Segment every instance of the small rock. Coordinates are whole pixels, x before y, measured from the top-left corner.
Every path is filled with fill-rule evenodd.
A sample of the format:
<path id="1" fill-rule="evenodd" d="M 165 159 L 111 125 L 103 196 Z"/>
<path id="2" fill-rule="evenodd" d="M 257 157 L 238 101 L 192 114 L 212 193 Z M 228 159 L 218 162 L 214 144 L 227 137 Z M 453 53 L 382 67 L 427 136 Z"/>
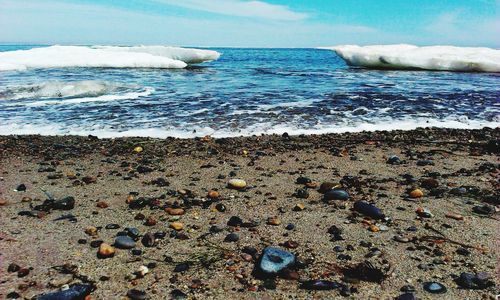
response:
<path id="1" fill-rule="evenodd" d="M 329 182 L 324 182 L 320 185 L 319 192 L 324 194 L 325 193 L 329 191 L 338 186 L 338 184 L 337 183 Z"/>
<path id="2" fill-rule="evenodd" d="M 309 281 L 303 282 L 300 287 L 301 289 L 312 290 L 331 290 L 340 288 L 341 286 L 339 283 L 330 281 L 322 280 L 311 280 Z"/>
<path id="3" fill-rule="evenodd" d="M 238 190 L 244 189 L 247 185 L 246 181 L 245 181 L 241 179 L 231 179 L 228 183 L 229 188 L 235 189 Z"/>
<path id="4" fill-rule="evenodd" d="M 234 233 L 231 233 L 227 235 L 224 240 L 226 242 L 237 242 L 240 238 L 238 234 Z"/>
<path id="5" fill-rule="evenodd" d="M 309 193 L 307 189 L 303 188 L 301 189 L 297 189 L 294 194 L 295 196 L 295 197 L 303 199 L 307 199 L 309 197 Z"/>
<path id="6" fill-rule="evenodd" d="M 90 226 L 85 229 L 85 233 L 90 236 L 96 236 L 97 234 L 97 228 L 93 226 Z"/>
<path id="7" fill-rule="evenodd" d="M 139 153 L 143 152 L 143 147 L 139 146 L 138 146 L 134 148 L 133 151 L 134 152 L 138 154 Z"/>
<path id="8" fill-rule="evenodd" d="M 56 201 L 54 201 L 53 206 L 54 209 L 63 210 L 70 210 L 74 208 L 75 206 L 75 201 L 74 197 L 68 196 Z"/>
<path id="9" fill-rule="evenodd" d="M 146 247 L 151 247 L 155 246 L 156 241 L 155 236 L 151 233 L 146 233 L 142 238 L 141 240 L 142 244 Z"/>
<path id="10" fill-rule="evenodd" d="M 220 193 L 217 191 L 212 190 L 208 192 L 207 197 L 211 199 L 216 199 L 220 198 Z"/>
<path id="11" fill-rule="evenodd" d="M 295 211 L 301 211 L 305 209 L 305 205 L 301 203 L 299 203 L 295 205 L 293 209 Z"/>
<path id="12" fill-rule="evenodd" d="M 115 248 L 110 245 L 105 243 L 101 243 L 99 247 L 98 254 L 99 257 L 102 258 L 108 258 L 113 257 L 115 253 Z"/>
<path id="13" fill-rule="evenodd" d="M 0 206 L 4 206 L 7 205 L 8 201 L 7 203 L 7 200 L 4 199 L 0 199 Z"/>
<path id="14" fill-rule="evenodd" d="M 228 220 L 227 224 L 228 226 L 237 227 L 242 225 L 243 224 L 243 220 L 239 217 L 237 216 L 233 216 Z"/>
<path id="15" fill-rule="evenodd" d="M 109 207 L 108 203 L 107 203 L 104 201 L 99 201 L 96 206 L 99 208 L 100 208 L 104 209 Z"/>
<path id="16" fill-rule="evenodd" d="M 430 293 L 437 294 L 443 294 L 447 292 L 447 288 L 442 284 L 437 282 L 426 282 L 423 284 L 424 290 L 425 290 Z"/>
<path id="17" fill-rule="evenodd" d="M 21 192 L 26 191 L 27 188 L 26 188 L 25 184 L 21 184 L 17 186 L 16 191 Z"/>
<path id="18" fill-rule="evenodd" d="M 347 200 L 349 199 L 349 195 L 345 190 L 339 189 L 335 189 L 329 191 L 324 194 L 324 199 L 325 201 L 334 200 Z"/>
<path id="19" fill-rule="evenodd" d="M 397 165 L 398 165 L 402 163 L 399 157 L 395 155 L 393 155 L 389 157 L 386 162 L 388 163 L 386 164 Z"/>
<path id="20" fill-rule="evenodd" d="M 177 231 L 179 231 L 183 229 L 184 225 L 182 223 L 178 222 L 173 222 L 168 226 L 171 228 Z"/>
<path id="21" fill-rule="evenodd" d="M 88 284 L 75 284 L 66 289 L 59 291 L 51 293 L 40 295 L 35 297 L 35 299 L 40 300 L 65 300 L 80 299 L 84 299 L 91 293 L 93 289 L 92 285 Z"/>
<path id="22" fill-rule="evenodd" d="M 460 274 L 460 275 L 455 281 L 460 287 L 468 289 L 485 289 L 495 285 L 495 283 L 491 280 L 489 279 L 491 278 L 489 274 L 485 273 L 473 274 L 464 272 Z"/>
<path id="23" fill-rule="evenodd" d="M 127 236 L 119 236 L 115 239 L 114 246 L 121 249 L 130 249 L 134 248 L 136 243 L 135 242 L 131 237 Z"/>
<path id="24" fill-rule="evenodd" d="M 221 212 L 225 212 L 226 210 L 226 206 L 224 204 L 220 203 L 218 203 L 215 207 L 217 211 Z"/>
<path id="25" fill-rule="evenodd" d="M 297 184 L 305 184 L 310 183 L 313 181 L 310 178 L 302 176 L 301 176 L 297 178 L 296 181 Z"/>
<path id="26" fill-rule="evenodd" d="M 262 272 L 267 275 L 276 275 L 285 269 L 291 267 L 295 265 L 296 261 L 295 255 L 291 253 L 277 248 L 271 247 L 266 247 L 263 251 L 258 264 L 258 269 Z"/>
<path id="27" fill-rule="evenodd" d="M 359 201 L 355 202 L 353 207 L 355 211 L 356 211 L 362 214 L 370 217 L 374 219 L 383 219 L 385 216 L 380 209 L 376 207 L 376 206 L 365 201 Z"/>
<path id="28" fill-rule="evenodd" d="M 165 211 L 166 212 L 170 215 L 178 216 L 179 215 L 184 215 L 185 212 L 184 209 L 180 208 L 174 208 L 168 207 L 170 208 L 166 208 Z"/>
<path id="29" fill-rule="evenodd" d="M 268 217 L 267 224 L 270 225 L 277 226 L 281 224 L 281 220 L 279 218 L 275 217 L 270 217 L 269 219 Z"/>
<path id="30" fill-rule="evenodd" d="M 127 297 L 131 299 L 132 300 L 144 300 L 149 299 L 146 292 L 144 291 L 138 290 L 136 289 L 132 289 L 127 292 Z"/>
<path id="31" fill-rule="evenodd" d="M 423 193 L 420 189 L 413 189 L 413 190 L 409 192 L 409 196 L 414 199 L 423 197 L 424 194 Z"/>

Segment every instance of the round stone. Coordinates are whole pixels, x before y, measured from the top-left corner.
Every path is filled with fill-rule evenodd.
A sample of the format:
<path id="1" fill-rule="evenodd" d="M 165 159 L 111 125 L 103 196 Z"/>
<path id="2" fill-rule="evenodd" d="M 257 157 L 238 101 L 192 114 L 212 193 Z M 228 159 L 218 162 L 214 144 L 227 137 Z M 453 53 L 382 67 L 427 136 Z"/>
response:
<path id="1" fill-rule="evenodd" d="M 170 228 L 175 229 L 173 230 L 179 231 L 183 229 L 184 225 L 182 223 L 178 222 L 173 222 L 170 224 Z"/>
<path id="2" fill-rule="evenodd" d="M 395 155 L 390 156 L 387 160 L 387 163 L 393 165 L 397 165 L 401 164 L 401 161 L 399 157 Z"/>
<path id="3" fill-rule="evenodd" d="M 324 198 L 324 200 L 347 200 L 349 199 L 349 195 L 345 190 L 339 189 L 333 189 L 335 190 L 331 190 L 325 193 Z"/>
<path id="4" fill-rule="evenodd" d="M 135 242 L 131 237 L 127 236 L 119 236 L 115 239 L 114 246 L 121 249 L 129 249 L 134 248 L 136 243 Z"/>
<path id="5" fill-rule="evenodd" d="M 237 242 L 240 238 L 238 234 L 234 233 L 231 233 L 227 235 L 224 240 L 226 242 Z"/>
<path id="6" fill-rule="evenodd" d="M 329 182 L 325 182 L 320 185 L 319 192 L 324 194 L 325 193 L 331 190 L 337 186 L 338 185 L 337 183 Z"/>
<path id="7" fill-rule="evenodd" d="M 447 292 L 447 288 L 442 284 L 437 282 L 425 282 L 423 286 L 426 291 L 430 293 L 437 294 L 443 294 Z"/>
<path id="8" fill-rule="evenodd" d="M 111 246 L 110 245 L 105 243 L 101 243 L 99 247 L 98 254 L 101 258 L 106 258 L 113 257 L 115 253 L 115 249 Z"/>
<path id="9" fill-rule="evenodd" d="M 423 197 L 424 194 L 423 193 L 420 189 L 415 189 L 411 191 L 410 190 L 409 196 L 412 198 L 419 198 Z"/>
<path id="10" fill-rule="evenodd" d="M 127 297 L 131 299 L 132 300 L 143 300 L 148 299 L 146 292 L 135 289 L 132 289 L 127 292 Z"/>
<path id="11" fill-rule="evenodd" d="M 229 188 L 235 189 L 237 190 L 244 189 L 247 185 L 246 181 L 245 181 L 241 179 L 231 179 L 228 183 Z"/>
<path id="12" fill-rule="evenodd" d="M 180 208 L 169 208 L 171 207 L 167 208 L 166 207 L 165 212 L 166 212 L 170 215 L 178 216 L 179 215 L 183 215 L 185 213 L 184 209 Z"/>

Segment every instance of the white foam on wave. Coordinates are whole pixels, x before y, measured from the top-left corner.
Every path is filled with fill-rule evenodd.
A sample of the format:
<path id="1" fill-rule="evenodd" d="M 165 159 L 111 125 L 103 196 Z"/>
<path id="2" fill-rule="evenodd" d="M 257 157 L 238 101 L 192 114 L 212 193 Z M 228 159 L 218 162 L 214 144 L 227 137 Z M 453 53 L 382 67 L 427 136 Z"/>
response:
<path id="1" fill-rule="evenodd" d="M 500 122 L 496 121 L 487 121 L 448 119 L 444 120 L 419 118 L 420 119 L 396 120 L 388 121 L 377 123 L 361 123 L 350 125 L 321 124 L 310 128 L 303 128 L 287 125 L 279 125 L 267 123 L 262 123 L 246 127 L 240 130 L 230 129 L 221 129 L 217 130 L 209 127 L 169 128 L 139 128 L 119 131 L 115 129 L 108 128 L 98 125 L 86 128 L 79 127 L 61 128 L 55 124 L 28 124 L 20 122 L 9 122 L 9 124 L 0 124 L 0 135 L 25 134 L 54 135 L 78 135 L 82 136 L 93 135 L 102 138 L 137 137 L 168 138 L 166 137 L 187 138 L 202 137 L 208 135 L 218 138 L 231 137 L 248 136 L 264 134 L 282 134 L 286 132 L 291 135 L 310 134 L 321 134 L 354 132 L 388 130 L 412 130 L 417 128 L 426 127 L 452 128 L 459 129 L 480 129 L 486 127 L 495 128 L 500 127 Z"/>
<path id="2" fill-rule="evenodd" d="M 157 46 L 151 47 L 111 47 L 101 46 L 97 47 L 75 46 L 51 46 L 49 47 L 35 48 L 27 50 L 21 50 L 0 52 L 0 71 L 53 68 L 83 67 L 84 68 L 147 68 L 170 69 L 179 69 L 184 68 L 191 63 L 197 63 L 214 60 L 218 58 L 220 54 L 214 51 Z"/>
<path id="3" fill-rule="evenodd" d="M 0 99 L 13 100 L 36 98 L 38 99 L 49 98 L 60 98 L 81 97 L 85 96 L 90 97 L 98 96 L 115 91 L 118 87 L 115 85 L 104 81 L 90 80 L 83 81 L 67 82 L 55 81 L 16 87 L 8 87 L 4 90 L 0 90 Z"/>
<path id="4" fill-rule="evenodd" d="M 17 87 L 9 87 L 4 90 L 0 90 L 0 100 L 8 100 L 2 105 L 9 106 L 20 106 L 35 107 L 49 105 L 56 105 L 75 104 L 93 102 L 103 102 L 121 100 L 132 100 L 151 95 L 155 90 L 149 87 L 143 88 L 138 88 L 131 86 L 120 85 L 104 81 L 92 81 L 87 81 L 63 82 L 56 81 Z M 41 99 L 51 99 L 49 100 L 39 100 Z"/>
<path id="5" fill-rule="evenodd" d="M 401 44 L 399 45 L 379 45 L 367 46 L 345 45 L 330 47 L 324 47 L 320 49 L 334 50 L 348 65 L 368 68 L 381 69 L 391 69 L 400 70 L 415 69 L 441 71 L 484 72 L 500 72 L 500 50 L 481 47 L 430 46 L 424 47 L 420 47 L 412 45 Z"/>

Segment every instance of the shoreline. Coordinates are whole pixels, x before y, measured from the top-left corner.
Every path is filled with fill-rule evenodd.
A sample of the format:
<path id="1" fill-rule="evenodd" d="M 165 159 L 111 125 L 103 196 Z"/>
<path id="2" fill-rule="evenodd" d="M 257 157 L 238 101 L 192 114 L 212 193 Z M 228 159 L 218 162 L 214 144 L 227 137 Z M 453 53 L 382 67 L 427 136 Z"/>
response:
<path id="1" fill-rule="evenodd" d="M 87 284 L 92 287 L 91 299 L 127 298 L 132 299 L 218 299 L 229 296 L 239 299 L 306 299 L 317 298 L 340 299 L 393 299 L 405 293 L 414 293 L 418 299 L 494 299 L 500 283 L 500 257 L 498 229 L 500 128 L 486 128 L 474 130 L 431 128 L 407 130 L 311 135 L 269 135 L 229 138 L 160 139 L 135 137 L 100 139 L 95 137 L 22 135 L 0 136 L 0 298 L 17 296 L 27 298 L 58 291 L 65 285 Z M 277 276 L 260 274 L 261 253 L 270 245 L 294 254 L 297 261 Z M 480 287 L 467 288 L 459 278 L 462 273 L 479 274 L 483 272 L 490 274 Z M 359 200 L 374 203 L 387 218 L 367 217 L 355 208 Z M 321 184 L 336 185 L 348 194 L 346 199 L 330 200 Z M 426 291 L 426 282 L 438 282 L 446 287 L 445 293 L 436 295 Z M 114 256 L 105 259 L 98 253 L 103 242 L 114 248 Z M 131 237 L 133 245 L 122 248 L 117 238 L 124 235 Z M 231 188 L 229 181 L 237 178 L 245 180 L 244 189 Z M 367 275 L 365 262 L 377 270 L 377 276 Z M 56 201 L 65 199 L 64 205 L 46 201 L 50 194 Z"/>

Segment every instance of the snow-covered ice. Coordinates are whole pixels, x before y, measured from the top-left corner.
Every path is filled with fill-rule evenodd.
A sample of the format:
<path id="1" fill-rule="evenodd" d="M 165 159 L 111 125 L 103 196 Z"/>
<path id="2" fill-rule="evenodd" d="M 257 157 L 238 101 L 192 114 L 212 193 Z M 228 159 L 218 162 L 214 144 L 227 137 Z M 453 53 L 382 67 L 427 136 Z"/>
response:
<path id="1" fill-rule="evenodd" d="M 436 46 L 419 47 L 413 45 L 402 44 L 398 45 L 379 45 L 367 46 L 345 45 L 321 48 L 326 49 L 334 50 L 348 65 L 369 68 L 380 69 L 394 69 L 398 70 L 415 69 L 443 71 L 486 72 L 500 72 L 500 50 L 488 48 L 472 47 Z"/>
<path id="2" fill-rule="evenodd" d="M 18 50 L 14 51 L 0 52 L 0 71 L 33 69 L 74 67 L 131 68 L 169 68 L 176 69 L 185 68 L 188 64 L 199 63 L 214 60 L 219 58 L 220 54 L 215 51 L 159 46 L 117 47 L 95 46 L 97 47 L 75 46 L 49 46 L 51 47 L 35 48 L 28 50 Z"/>

